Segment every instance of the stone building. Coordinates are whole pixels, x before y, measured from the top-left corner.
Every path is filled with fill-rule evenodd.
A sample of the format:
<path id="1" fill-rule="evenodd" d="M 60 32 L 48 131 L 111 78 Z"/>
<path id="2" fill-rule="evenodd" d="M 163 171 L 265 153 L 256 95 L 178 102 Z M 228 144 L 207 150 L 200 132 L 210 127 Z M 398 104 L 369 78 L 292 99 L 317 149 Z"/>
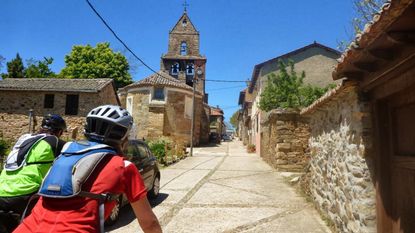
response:
<path id="1" fill-rule="evenodd" d="M 361 232 L 398 233 L 415 232 L 415 126 L 413 122 L 415 118 L 415 39 L 415 0 L 392 0 L 383 5 L 382 9 L 355 39 L 341 57 L 333 73 L 333 79 L 338 80 L 343 79 L 342 84 L 302 111 L 302 115 L 310 118 L 311 137 L 310 142 L 311 164 L 309 173 L 311 194 L 318 208 L 327 214 L 334 223 L 339 232 Z"/>
<path id="2" fill-rule="evenodd" d="M 320 44 L 316 42 L 314 43 L 261 63 L 256 65 L 253 70 L 250 84 L 247 91 L 252 97 L 250 128 L 250 144 L 255 144 L 257 154 L 261 156 L 261 128 L 260 124 L 261 120 L 261 111 L 258 107 L 261 94 L 265 87 L 267 82 L 267 77 L 272 73 L 277 75 L 279 71 L 278 64 L 279 60 L 286 62 L 290 60 L 294 62 L 296 72 L 298 73 L 305 72 L 304 84 L 308 84 L 319 87 L 324 87 L 335 82 L 330 78 L 332 69 L 336 63 L 336 59 L 340 57 L 340 52 L 336 50 Z"/>
<path id="3" fill-rule="evenodd" d="M 252 141 L 251 129 L 252 125 L 251 123 L 252 101 L 252 95 L 249 93 L 247 88 L 240 92 L 238 103 L 238 104 L 241 108 L 239 112 L 238 119 L 238 130 L 239 130 L 238 134 L 239 138 L 243 143 L 245 145 L 250 144 L 248 143 Z"/>
<path id="4" fill-rule="evenodd" d="M 134 138 L 154 139 L 163 136 L 169 137 L 176 141 L 190 144 L 190 138 L 193 97 L 192 87 L 177 79 L 164 72 L 159 72 L 137 82 L 120 89 L 119 94 L 121 101 L 125 107 L 133 116 L 135 125 L 132 136 Z M 195 97 L 195 119 L 202 119 L 203 121 L 208 122 L 208 117 L 205 112 L 201 93 L 196 92 Z M 201 120 L 195 120 L 194 140 L 196 146 L 201 142 Z"/>
<path id="5" fill-rule="evenodd" d="M 210 113 L 210 134 L 214 133 L 218 136 L 218 140 L 220 141 L 222 137 L 222 134 L 226 132 L 224 127 L 224 115 L 223 110 L 218 107 L 212 107 L 211 105 L 210 110 L 211 110 Z"/>
<path id="6" fill-rule="evenodd" d="M 196 29 L 185 11 L 173 28 L 169 34 L 168 53 L 161 56 L 161 64 L 160 71 L 142 80 L 120 89 L 119 94 L 122 103 L 133 116 L 136 126 L 132 136 L 137 138 L 154 139 L 163 136 L 169 137 L 174 140 L 190 144 L 193 102 L 193 90 L 195 94 L 194 127 L 194 145 L 208 142 L 209 132 L 209 107 L 207 104 L 207 95 L 205 92 L 205 70 L 206 58 L 199 53 L 199 33 Z"/>
<path id="7" fill-rule="evenodd" d="M 82 133 L 85 117 L 92 108 L 105 104 L 112 104 L 119 105 L 119 100 L 115 90 L 114 82 L 110 79 L 23 79 L 6 79 L 0 81 L 0 133 L 7 139 L 14 142 L 21 134 L 36 131 L 40 125 L 43 116 L 49 113 L 61 114 L 67 122 L 68 132 L 63 135 L 64 140 L 73 136 L 82 137 Z M 28 117 L 31 112 L 32 118 Z"/>
<path id="8" fill-rule="evenodd" d="M 171 76 L 185 83 L 190 86 L 193 86 L 195 77 L 197 80 L 195 89 L 205 97 L 205 79 L 206 57 L 200 54 L 200 35 L 191 21 L 186 11 L 185 11 L 173 28 L 169 33 L 168 53 L 161 56 L 161 71 L 167 73 Z"/>

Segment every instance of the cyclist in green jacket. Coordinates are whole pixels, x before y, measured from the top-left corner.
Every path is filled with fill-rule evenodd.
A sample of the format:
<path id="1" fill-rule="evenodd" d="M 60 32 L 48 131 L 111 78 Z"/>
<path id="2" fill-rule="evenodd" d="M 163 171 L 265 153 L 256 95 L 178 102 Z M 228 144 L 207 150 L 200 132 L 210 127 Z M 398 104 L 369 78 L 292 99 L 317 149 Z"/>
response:
<path id="1" fill-rule="evenodd" d="M 11 231 L 17 226 L 18 222 L 12 221 L 11 216 L 18 217 L 22 215 L 31 196 L 37 192 L 41 184 L 43 179 L 51 166 L 54 159 L 60 152 L 65 142 L 59 139 L 59 138 L 66 129 L 66 124 L 64 120 L 61 116 L 54 114 L 49 114 L 43 118 L 40 130 L 35 135 L 26 134 L 22 135 L 14 146 L 12 151 L 4 162 L 4 167 L 0 175 L 0 233 Z M 5 227 L 8 229 L 1 229 Z"/>

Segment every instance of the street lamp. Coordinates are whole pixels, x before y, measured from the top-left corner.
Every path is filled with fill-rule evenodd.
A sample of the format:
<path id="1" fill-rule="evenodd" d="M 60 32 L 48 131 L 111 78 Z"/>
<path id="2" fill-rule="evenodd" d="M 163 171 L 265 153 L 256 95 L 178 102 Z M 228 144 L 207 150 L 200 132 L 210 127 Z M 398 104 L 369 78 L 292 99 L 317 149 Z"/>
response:
<path id="1" fill-rule="evenodd" d="M 192 103 L 192 107 L 191 126 L 191 130 L 190 149 L 190 156 L 193 156 L 194 135 L 195 121 L 195 97 L 196 85 L 198 81 L 198 80 L 197 76 L 201 76 L 203 74 L 203 70 L 199 67 L 196 71 L 196 75 L 194 75 L 193 82 L 193 90 Z"/>

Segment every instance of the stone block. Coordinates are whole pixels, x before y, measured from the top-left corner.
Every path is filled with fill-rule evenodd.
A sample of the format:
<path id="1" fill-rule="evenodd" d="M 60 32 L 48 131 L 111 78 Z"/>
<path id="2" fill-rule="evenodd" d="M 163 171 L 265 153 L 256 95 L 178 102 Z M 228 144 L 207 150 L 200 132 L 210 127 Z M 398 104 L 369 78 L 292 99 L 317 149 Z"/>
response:
<path id="1" fill-rule="evenodd" d="M 291 143 L 278 143 L 276 147 L 277 152 L 287 152 L 291 151 Z"/>

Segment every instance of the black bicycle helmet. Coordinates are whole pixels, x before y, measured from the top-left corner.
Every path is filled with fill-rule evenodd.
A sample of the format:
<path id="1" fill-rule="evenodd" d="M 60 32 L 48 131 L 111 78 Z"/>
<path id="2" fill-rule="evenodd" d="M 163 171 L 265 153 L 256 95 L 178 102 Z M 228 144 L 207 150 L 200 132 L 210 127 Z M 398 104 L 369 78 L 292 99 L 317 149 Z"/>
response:
<path id="1" fill-rule="evenodd" d="M 44 117 L 42 121 L 41 127 L 44 129 L 55 131 L 60 130 L 65 131 L 67 127 L 66 124 L 65 120 L 59 115 L 55 114 L 49 114 L 45 116 Z"/>
<path id="2" fill-rule="evenodd" d="M 95 141 L 101 143 L 120 144 L 128 135 L 133 123 L 133 119 L 131 115 L 124 109 L 119 106 L 113 105 L 104 105 L 93 109 L 89 112 L 86 118 L 86 122 L 85 129 L 84 133 L 87 139 L 91 141 Z"/>

